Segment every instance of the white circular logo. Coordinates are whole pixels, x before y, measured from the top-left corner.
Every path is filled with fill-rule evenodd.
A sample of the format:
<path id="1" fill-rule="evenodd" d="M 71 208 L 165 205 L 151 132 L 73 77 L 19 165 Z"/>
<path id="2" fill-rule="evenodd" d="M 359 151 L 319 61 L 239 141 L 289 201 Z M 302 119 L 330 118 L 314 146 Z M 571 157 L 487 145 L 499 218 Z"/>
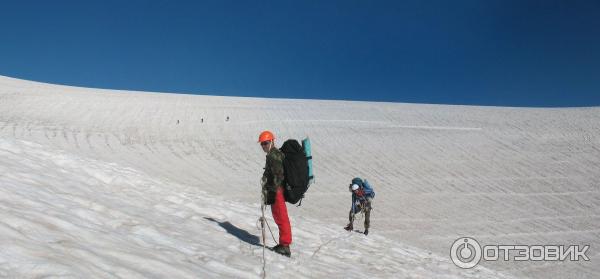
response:
<path id="1" fill-rule="evenodd" d="M 482 257 L 482 249 L 479 243 L 474 239 L 470 237 L 461 237 L 455 241 L 451 247 L 450 252 L 450 256 L 454 264 L 459 267 L 465 269 L 471 268 L 477 265 L 480 261 Z"/>

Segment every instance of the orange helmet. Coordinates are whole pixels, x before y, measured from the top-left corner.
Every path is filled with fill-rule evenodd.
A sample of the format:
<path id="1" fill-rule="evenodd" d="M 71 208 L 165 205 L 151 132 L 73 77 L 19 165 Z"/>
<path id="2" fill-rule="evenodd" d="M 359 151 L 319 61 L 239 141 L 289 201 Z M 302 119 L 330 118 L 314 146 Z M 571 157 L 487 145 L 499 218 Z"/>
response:
<path id="1" fill-rule="evenodd" d="M 272 132 L 268 131 L 263 131 L 259 136 L 258 142 L 271 141 L 275 139 L 275 138 Z"/>

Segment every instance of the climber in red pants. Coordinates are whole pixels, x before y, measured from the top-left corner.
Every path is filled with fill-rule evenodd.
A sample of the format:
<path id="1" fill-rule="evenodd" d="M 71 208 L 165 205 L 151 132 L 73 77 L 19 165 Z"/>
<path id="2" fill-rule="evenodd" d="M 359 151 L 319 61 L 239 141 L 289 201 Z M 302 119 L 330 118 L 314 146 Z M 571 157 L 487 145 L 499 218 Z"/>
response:
<path id="1" fill-rule="evenodd" d="M 266 163 L 262 179 L 262 189 L 265 199 L 264 203 L 271 206 L 271 211 L 274 219 L 279 229 L 279 244 L 273 247 L 273 251 L 288 257 L 292 256 L 289 246 L 292 241 L 292 237 L 291 228 L 284 197 L 284 191 L 283 187 L 284 175 L 283 163 L 284 155 L 279 149 L 275 147 L 275 136 L 269 131 L 263 131 L 259 137 L 259 142 L 264 152 L 267 153 L 266 158 Z"/>

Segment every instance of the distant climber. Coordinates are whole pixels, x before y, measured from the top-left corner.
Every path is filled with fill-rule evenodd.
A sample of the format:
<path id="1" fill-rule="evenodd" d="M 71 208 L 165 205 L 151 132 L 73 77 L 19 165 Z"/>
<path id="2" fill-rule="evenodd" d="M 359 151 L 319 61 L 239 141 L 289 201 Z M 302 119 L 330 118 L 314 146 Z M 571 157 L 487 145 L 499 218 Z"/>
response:
<path id="1" fill-rule="evenodd" d="M 228 115 L 226 118 L 226 121 L 230 121 L 228 120 L 230 119 Z"/>
<path id="2" fill-rule="evenodd" d="M 353 223 L 356 215 L 360 213 L 364 213 L 364 234 L 368 236 L 370 224 L 370 214 L 372 207 L 372 202 L 374 198 L 375 193 L 370 185 L 367 181 L 357 177 L 354 178 L 349 186 L 349 191 L 352 192 L 352 204 L 351 209 L 349 215 L 349 224 L 345 228 L 346 230 L 351 231 L 353 230 Z"/>
<path id="3" fill-rule="evenodd" d="M 291 227 L 285 202 L 283 185 L 284 179 L 284 170 L 283 165 L 284 155 L 275 145 L 275 138 L 272 132 L 268 131 L 263 131 L 259 136 L 259 142 L 264 152 L 267 153 L 266 158 L 266 162 L 263 175 L 261 180 L 264 205 L 271 205 L 272 216 L 279 229 L 279 244 L 272 248 L 273 251 L 288 257 L 292 256 L 289 247 L 292 241 L 292 236 Z"/>

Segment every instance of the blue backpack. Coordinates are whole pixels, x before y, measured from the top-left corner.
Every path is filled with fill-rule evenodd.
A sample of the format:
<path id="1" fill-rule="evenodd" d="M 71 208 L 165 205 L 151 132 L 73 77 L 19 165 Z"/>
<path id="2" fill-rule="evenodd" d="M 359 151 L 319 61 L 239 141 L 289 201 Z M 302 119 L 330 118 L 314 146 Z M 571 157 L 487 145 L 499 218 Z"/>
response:
<path id="1" fill-rule="evenodd" d="M 364 190 L 365 194 L 371 198 L 373 198 L 375 197 L 375 193 L 372 187 L 365 178 L 364 180 L 362 179 L 357 177 L 352 180 L 352 184 L 356 184 L 360 186 Z"/>

